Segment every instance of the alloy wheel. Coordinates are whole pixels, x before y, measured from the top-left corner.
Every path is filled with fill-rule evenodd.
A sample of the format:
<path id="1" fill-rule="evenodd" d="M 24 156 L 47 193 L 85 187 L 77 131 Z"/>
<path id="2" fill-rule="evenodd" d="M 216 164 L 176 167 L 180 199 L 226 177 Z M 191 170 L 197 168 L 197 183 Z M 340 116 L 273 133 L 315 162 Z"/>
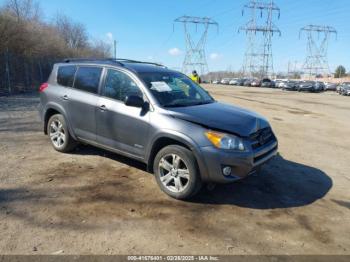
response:
<path id="1" fill-rule="evenodd" d="M 178 193 L 182 192 L 186 189 L 189 184 L 190 176 L 189 170 L 185 162 L 181 157 L 176 154 L 171 154 L 164 156 L 160 159 L 159 163 L 159 167 L 160 180 L 165 187 L 169 190 L 173 192 Z"/>
<path id="2" fill-rule="evenodd" d="M 50 125 L 50 130 L 49 132 L 50 138 L 55 147 L 59 148 L 63 146 L 65 142 L 66 138 L 65 131 L 62 124 L 60 120 L 56 119 L 52 121 Z"/>

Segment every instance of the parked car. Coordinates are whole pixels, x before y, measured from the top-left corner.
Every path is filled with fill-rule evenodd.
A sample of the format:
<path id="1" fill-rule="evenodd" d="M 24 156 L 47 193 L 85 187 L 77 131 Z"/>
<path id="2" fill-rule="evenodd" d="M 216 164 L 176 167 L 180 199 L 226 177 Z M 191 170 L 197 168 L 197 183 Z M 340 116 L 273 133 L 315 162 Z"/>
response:
<path id="1" fill-rule="evenodd" d="M 239 86 L 243 86 L 245 81 L 246 81 L 246 78 L 241 78 L 237 79 L 237 85 Z"/>
<path id="2" fill-rule="evenodd" d="M 276 82 L 275 80 L 275 86 L 276 88 L 280 88 L 282 89 L 288 86 L 288 82 L 290 81 L 284 80 L 283 81 L 281 80 Z"/>
<path id="3" fill-rule="evenodd" d="M 298 91 L 301 92 L 301 91 L 312 92 L 320 92 L 324 90 L 324 84 L 322 82 L 310 81 L 303 81 L 299 84 L 298 89 Z"/>
<path id="4" fill-rule="evenodd" d="M 276 79 L 274 80 L 275 84 L 275 87 L 278 88 L 282 88 L 284 83 L 288 81 L 289 80 L 283 79 Z"/>
<path id="5" fill-rule="evenodd" d="M 219 80 L 215 80 L 211 83 L 214 84 L 219 84 L 221 82 Z"/>
<path id="6" fill-rule="evenodd" d="M 261 81 L 257 79 L 254 79 L 250 84 L 251 87 L 260 87 L 261 85 Z"/>
<path id="7" fill-rule="evenodd" d="M 342 90 L 340 94 L 346 96 L 350 96 L 350 85 L 344 85 L 342 88 Z"/>
<path id="8" fill-rule="evenodd" d="M 239 79 L 237 78 L 233 78 L 235 79 L 231 79 L 229 83 L 231 85 L 238 85 Z"/>
<path id="9" fill-rule="evenodd" d="M 299 83 L 298 90 L 299 92 L 303 91 L 314 92 L 314 82 L 312 81 L 303 81 Z"/>
<path id="10" fill-rule="evenodd" d="M 298 90 L 300 86 L 304 81 L 302 80 L 295 80 L 296 90 Z"/>
<path id="11" fill-rule="evenodd" d="M 279 86 L 285 81 L 281 80 L 274 80 L 275 84 L 275 87 L 278 88 L 282 88 L 282 86 Z"/>
<path id="12" fill-rule="evenodd" d="M 230 79 L 229 78 L 226 78 L 222 79 L 220 83 L 224 85 L 228 85 L 230 81 Z"/>
<path id="13" fill-rule="evenodd" d="M 315 91 L 317 92 L 321 92 L 325 91 L 325 86 L 324 82 L 322 82 L 316 81 L 315 84 Z"/>
<path id="14" fill-rule="evenodd" d="M 281 82 L 279 86 L 280 86 L 282 90 L 291 91 L 296 91 L 298 86 L 298 82 L 294 81 L 292 81 L 288 80 L 290 81 L 285 81 Z"/>
<path id="15" fill-rule="evenodd" d="M 333 83 L 327 82 L 325 84 L 325 91 L 336 91 L 337 89 L 338 84 L 337 83 Z"/>
<path id="16" fill-rule="evenodd" d="M 264 87 L 275 88 L 275 84 L 274 81 L 271 80 L 267 78 L 263 79 L 261 81 L 261 87 Z"/>
<path id="17" fill-rule="evenodd" d="M 243 81 L 243 86 L 245 86 L 250 87 L 252 82 L 254 81 L 254 79 L 248 78 L 249 79 L 245 79 L 244 83 Z"/>
<path id="18" fill-rule="evenodd" d="M 338 86 L 336 91 L 340 94 L 342 94 L 342 92 L 343 88 L 350 85 L 350 82 L 344 82 Z"/>
<path id="19" fill-rule="evenodd" d="M 47 134 L 54 149 L 66 153 L 72 151 L 79 142 L 114 152 L 145 163 L 149 171 L 152 171 L 159 186 L 169 196 L 179 199 L 186 199 L 196 194 L 204 183 L 229 183 L 242 179 L 255 172 L 261 166 L 277 154 L 278 142 L 267 120 L 258 114 L 238 107 L 217 102 L 202 88 L 185 75 L 157 64 L 127 60 L 110 59 L 98 60 L 71 59 L 54 65 L 48 81 L 40 86 L 40 103 L 39 110 L 43 125 L 43 132 Z"/>

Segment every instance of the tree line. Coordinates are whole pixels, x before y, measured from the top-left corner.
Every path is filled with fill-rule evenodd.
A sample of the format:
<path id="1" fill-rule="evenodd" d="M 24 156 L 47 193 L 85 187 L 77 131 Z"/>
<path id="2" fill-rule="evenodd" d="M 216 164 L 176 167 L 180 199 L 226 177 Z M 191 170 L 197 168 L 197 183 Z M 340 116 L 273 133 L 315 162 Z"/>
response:
<path id="1" fill-rule="evenodd" d="M 340 78 L 348 76 L 347 75 L 346 70 L 344 66 L 341 65 L 336 68 L 334 77 L 336 78 Z"/>
<path id="2" fill-rule="evenodd" d="M 75 57 L 79 58 L 86 57 L 102 58 L 110 56 L 111 48 L 110 44 L 103 41 L 91 38 L 88 33 L 86 27 L 82 24 L 74 21 L 66 15 L 58 13 L 50 22 L 44 21 L 42 11 L 39 4 L 34 0 L 7 0 L 0 8 L 0 94 L 12 93 L 29 90 L 34 88 L 48 77 L 53 63 L 69 57 Z"/>

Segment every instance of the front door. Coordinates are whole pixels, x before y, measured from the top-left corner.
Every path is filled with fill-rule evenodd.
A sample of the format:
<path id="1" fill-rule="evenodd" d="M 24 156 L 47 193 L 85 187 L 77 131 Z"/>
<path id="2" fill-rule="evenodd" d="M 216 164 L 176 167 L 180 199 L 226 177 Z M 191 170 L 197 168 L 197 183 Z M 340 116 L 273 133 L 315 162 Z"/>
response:
<path id="1" fill-rule="evenodd" d="M 126 106 L 124 102 L 127 97 L 131 95 L 136 95 L 144 98 L 144 96 L 140 89 L 132 78 L 124 72 L 112 69 L 107 69 L 105 82 L 102 91 L 96 110 L 97 136 L 97 141 L 101 144 L 139 158 L 143 158 L 145 154 L 145 148 L 148 140 L 149 128 L 149 112 L 139 108 Z"/>

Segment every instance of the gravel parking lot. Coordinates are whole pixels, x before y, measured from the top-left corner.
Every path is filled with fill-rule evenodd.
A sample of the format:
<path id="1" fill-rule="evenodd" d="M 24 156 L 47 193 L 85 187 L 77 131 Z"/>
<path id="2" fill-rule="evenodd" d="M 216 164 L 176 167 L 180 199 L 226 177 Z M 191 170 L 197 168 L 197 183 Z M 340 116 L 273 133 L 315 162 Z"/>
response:
<path id="1" fill-rule="evenodd" d="M 43 133 L 36 108 L 39 100 L 34 94 L 0 98 L 0 254 L 217 254 L 350 254 L 350 154 L 350 99 L 333 93 L 310 94 L 268 89 L 206 85 L 206 87 L 217 100 L 242 106 L 256 111 L 267 117 L 274 128 L 280 144 L 280 155 L 263 168 L 260 174 L 234 184 L 218 186 L 213 190 L 204 189 L 196 198 L 189 202 L 175 201 L 161 192 L 151 174 L 147 173 L 144 165 L 117 155 L 87 146 L 80 146 L 73 154 L 60 154 L 53 150 L 47 138 Z"/>

